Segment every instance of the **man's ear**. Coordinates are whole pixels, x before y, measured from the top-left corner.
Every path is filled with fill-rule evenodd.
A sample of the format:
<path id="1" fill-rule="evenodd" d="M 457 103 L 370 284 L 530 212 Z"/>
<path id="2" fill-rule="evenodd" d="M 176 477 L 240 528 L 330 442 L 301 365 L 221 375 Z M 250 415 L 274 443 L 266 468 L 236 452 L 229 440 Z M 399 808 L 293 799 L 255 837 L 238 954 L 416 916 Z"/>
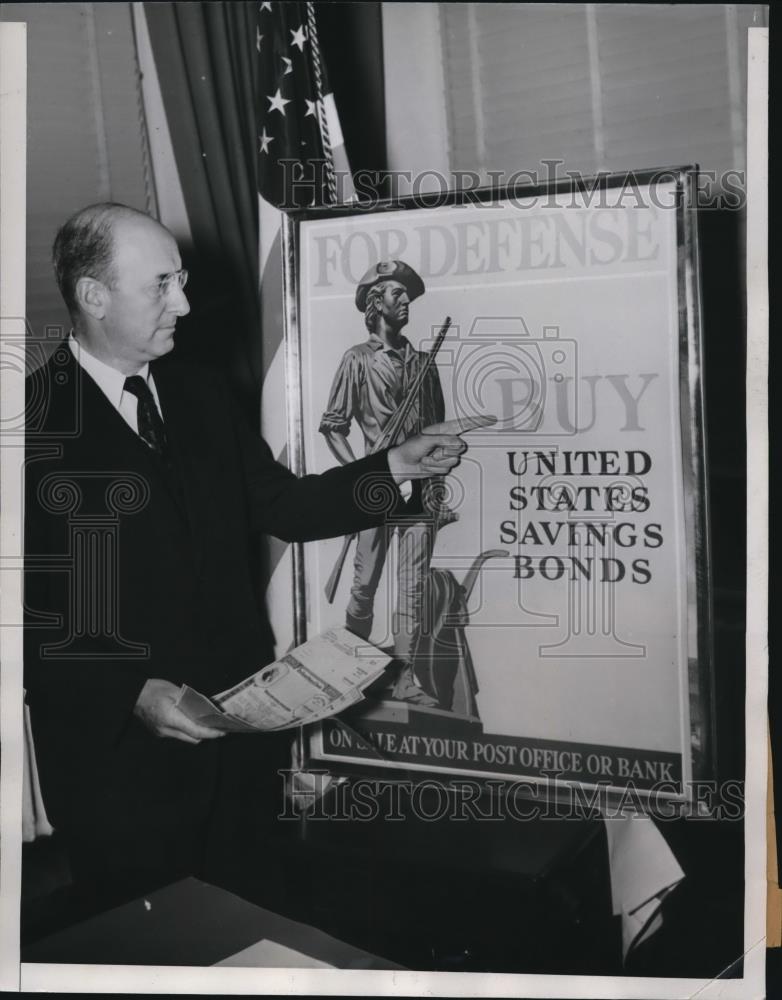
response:
<path id="1" fill-rule="evenodd" d="M 102 282 L 90 277 L 80 277 L 77 282 L 75 288 L 75 296 L 80 309 L 95 319 L 99 320 L 104 318 L 106 310 L 108 290 Z"/>

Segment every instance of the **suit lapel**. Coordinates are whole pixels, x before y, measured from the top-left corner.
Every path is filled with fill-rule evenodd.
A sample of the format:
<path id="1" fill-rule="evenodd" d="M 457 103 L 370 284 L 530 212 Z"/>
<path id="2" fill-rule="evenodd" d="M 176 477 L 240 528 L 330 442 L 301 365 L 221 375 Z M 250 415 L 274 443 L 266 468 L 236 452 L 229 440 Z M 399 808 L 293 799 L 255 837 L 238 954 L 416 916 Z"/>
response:
<path id="1" fill-rule="evenodd" d="M 117 411 L 91 377 L 68 353 L 69 359 L 65 366 L 58 371 L 50 384 L 55 387 L 56 399 L 54 425 L 65 431 L 72 423 L 77 430 L 69 447 L 86 469 L 97 465 L 100 469 L 133 470 L 158 485 L 156 504 L 162 515 L 165 508 L 159 506 L 169 501 L 172 516 L 180 522 L 188 519 L 183 504 L 157 458 Z M 66 377 L 60 381 L 57 376 L 64 373 Z"/>

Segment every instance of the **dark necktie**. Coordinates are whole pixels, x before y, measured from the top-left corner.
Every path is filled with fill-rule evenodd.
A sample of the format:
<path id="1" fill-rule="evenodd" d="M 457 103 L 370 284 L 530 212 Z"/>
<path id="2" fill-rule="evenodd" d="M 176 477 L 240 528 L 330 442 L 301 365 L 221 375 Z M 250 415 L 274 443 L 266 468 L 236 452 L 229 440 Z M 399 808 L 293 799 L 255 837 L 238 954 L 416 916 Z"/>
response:
<path id="1" fill-rule="evenodd" d="M 141 376 L 137 375 L 125 379 L 124 389 L 134 395 L 138 399 L 137 416 L 138 431 L 139 435 L 158 456 L 165 459 L 167 455 L 167 443 L 165 427 L 148 384 Z"/>

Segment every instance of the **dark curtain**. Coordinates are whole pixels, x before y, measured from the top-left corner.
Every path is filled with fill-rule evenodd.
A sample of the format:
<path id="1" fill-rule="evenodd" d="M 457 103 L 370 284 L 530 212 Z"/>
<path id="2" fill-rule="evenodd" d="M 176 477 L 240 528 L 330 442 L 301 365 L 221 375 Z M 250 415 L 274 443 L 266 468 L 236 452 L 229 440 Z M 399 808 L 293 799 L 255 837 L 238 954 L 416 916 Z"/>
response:
<path id="1" fill-rule="evenodd" d="M 353 171 L 386 171 L 387 161 L 381 3 L 369 2 L 353 3 L 332 1 L 317 5 L 318 31 L 331 86 L 339 113 L 349 161 Z"/>
<path id="2" fill-rule="evenodd" d="M 145 13 L 192 234 L 192 246 L 183 247 L 183 257 L 192 277 L 187 290 L 193 312 L 181 325 L 176 354 L 224 367 L 242 403 L 256 414 L 262 358 L 258 291 L 258 202 L 256 178 L 255 81 L 255 3 L 145 3 Z"/>
<path id="3" fill-rule="evenodd" d="M 256 3 L 162 3 L 144 3 L 153 52 L 192 233 L 192 246 L 183 248 L 183 256 L 192 276 L 188 291 L 193 313 L 181 323 L 176 354 L 224 367 L 241 401 L 256 420 L 263 365 L 263 336 L 258 289 L 258 230 L 256 92 Z M 316 8 L 322 51 L 342 123 L 348 157 L 353 169 L 383 170 L 386 164 L 381 15 L 380 3 L 318 3 Z"/>

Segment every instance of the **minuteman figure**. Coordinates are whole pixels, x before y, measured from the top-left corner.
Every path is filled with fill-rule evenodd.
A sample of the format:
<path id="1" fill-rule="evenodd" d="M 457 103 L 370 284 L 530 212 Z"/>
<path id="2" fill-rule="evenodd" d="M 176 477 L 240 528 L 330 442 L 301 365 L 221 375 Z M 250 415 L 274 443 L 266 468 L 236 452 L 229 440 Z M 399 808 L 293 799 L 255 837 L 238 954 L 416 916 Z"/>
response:
<path id="1" fill-rule="evenodd" d="M 356 460 L 347 437 L 354 419 L 363 433 L 366 454 L 371 452 L 386 426 L 400 408 L 427 355 L 415 349 L 401 332 L 408 321 L 410 303 L 424 294 L 425 286 L 419 275 L 402 260 L 386 260 L 370 268 L 358 284 L 355 300 L 369 333 L 368 339 L 349 348 L 339 364 L 320 426 L 332 453 L 344 465 Z M 420 686 L 413 671 L 413 661 L 421 627 L 424 593 L 437 527 L 457 518 L 454 513 L 435 504 L 423 503 L 423 514 L 402 523 L 365 530 L 359 534 L 354 561 L 354 576 L 346 616 L 346 627 L 368 640 L 372 630 L 374 601 L 392 535 L 396 530 L 399 540 L 396 611 L 393 617 L 394 655 L 403 665 L 391 692 L 393 698 L 432 708 L 438 704 L 437 698 Z M 444 400 L 436 366 L 432 364 L 401 432 L 404 436 L 444 420 Z M 436 493 L 417 480 L 413 484 L 412 509 L 421 509 L 421 495 L 432 496 Z"/>

